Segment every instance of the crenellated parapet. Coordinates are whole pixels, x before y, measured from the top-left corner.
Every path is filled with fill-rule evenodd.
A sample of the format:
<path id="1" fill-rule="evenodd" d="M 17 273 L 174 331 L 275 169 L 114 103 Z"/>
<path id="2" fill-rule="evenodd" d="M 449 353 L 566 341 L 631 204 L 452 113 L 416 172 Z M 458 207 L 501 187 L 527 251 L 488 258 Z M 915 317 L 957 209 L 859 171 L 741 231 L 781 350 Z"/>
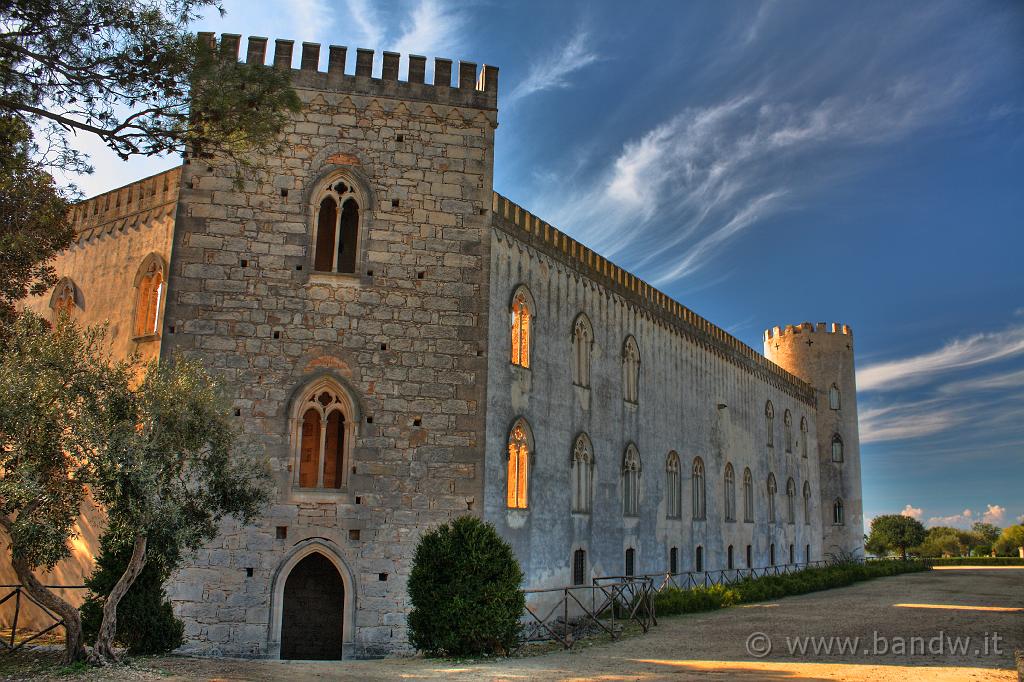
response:
<path id="1" fill-rule="evenodd" d="M 814 404 L 814 389 L 808 383 L 774 363 L 730 334 L 631 273 L 615 264 L 499 194 L 493 193 L 492 211 L 497 227 L 513 233 L 517 238 L 570 265 L 576 270 L 646 311 L 654 318 L 722 358 L 759 376 L 780 389 L 809 404 Z"/>
<path id="2" fill-rule="evenodd" d="M 851 328 L 847 325 L 836 322 L 831 323 L 819 322 L 815 325 L 810 322 L 804 322 L 797 325 L 776 326 L 765 331 L 764 334 L 764 341 L 766 342 L 772 339 L 778 339 L 785 336 L 797 334 L 834 334 L 846 336 L 852 338 L 853 334 Z"/>
<path id="3" fill-rule="evenodd" d="M 75 241 L 81 243 L 102 234 L 116 234 L 138 224 L 164 218 L 172 218 L 177 204 L 181 173 L 179 166 L 82 201 L 71 207 L 70 214 L 75 233 Z"/>
<path id="4" fill-rule="evenodd" d="M 453 60 L 439 57 L 433 59 L 433 83 L 426 83 L 427 57 L 407 54 L 407 79 L 400 82 L 399 77 L 402 56 L 395 52 L 383 51 L 380 72 L 374 74 L 375 50 L 356 48 L 353 68 L 347 71 L 348 47 L 333 45 L 329 46 L 326 72 L 319 69 L 321 44 L 302 42 L 298 68 L 292 67 L 295 60 L 295 41 L 275 39 L 271 63 L 267 64 L 268 38 L 249 36 L 243 62 L 291 71 L 293 85 L 297 87 L 382 97 L 391 97 L 457 106 L 465 106 L 492 110 L 497 108 L 498 68 L 486 64 L 480 68 L 473 62 L 459 61 L 453 82 Z M 200 40 L 224 59 L 239 59 L 241 36 L 237 34 L 221 34 L 219 43 L 214 33 L 199 32 Z"/>

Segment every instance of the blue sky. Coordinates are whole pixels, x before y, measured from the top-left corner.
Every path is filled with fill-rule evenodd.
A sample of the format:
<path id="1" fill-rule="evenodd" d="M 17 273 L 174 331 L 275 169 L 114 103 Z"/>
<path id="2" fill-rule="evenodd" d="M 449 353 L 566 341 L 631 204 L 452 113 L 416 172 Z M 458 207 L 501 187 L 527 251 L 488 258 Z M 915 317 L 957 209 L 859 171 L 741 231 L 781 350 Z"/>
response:
<path id="1" fill-rule="evenodd" d="M 1017 2 L 738 2 L 636 3 L 606 2 L 477 2 L 334 0 L 226 0 L 224 18 L 212 14 L 195 28 L 463 59 L 501 67 L 495 189 L 618 262 L 760 350 L 765 327 L 804 321 L 840 321 L 853 326 L 857 349 L 865 516 L 904 511 L 928 524 L 966 525 L 983 518 L 1006 526 L 1024 516 L 1024 202 L 1024 4 Z M 84 139 L 98 171 L 78 183 L 90 195 L 173 165 L 169 159 L 122 163 Z"/>

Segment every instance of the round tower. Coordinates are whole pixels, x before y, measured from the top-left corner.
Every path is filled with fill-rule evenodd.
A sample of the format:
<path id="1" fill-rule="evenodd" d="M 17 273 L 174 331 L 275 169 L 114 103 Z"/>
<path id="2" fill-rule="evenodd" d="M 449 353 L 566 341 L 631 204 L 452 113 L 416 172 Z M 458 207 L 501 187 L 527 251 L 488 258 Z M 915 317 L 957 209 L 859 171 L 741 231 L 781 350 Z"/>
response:
<path id="1" fill-rule="evenodd" d="M 816 428 L 819 480 L 818 486 L 823 535 L 822 550 L 826 556 L 854 553 L 863 556 L 863 512 L 853 339 L 852 332 L 848 325 L 805 322 L 797 326 L 775 327 L 766 331 L 764 337 L 764 354 L 771 361 L 812 385 L 816 393 Z"/>

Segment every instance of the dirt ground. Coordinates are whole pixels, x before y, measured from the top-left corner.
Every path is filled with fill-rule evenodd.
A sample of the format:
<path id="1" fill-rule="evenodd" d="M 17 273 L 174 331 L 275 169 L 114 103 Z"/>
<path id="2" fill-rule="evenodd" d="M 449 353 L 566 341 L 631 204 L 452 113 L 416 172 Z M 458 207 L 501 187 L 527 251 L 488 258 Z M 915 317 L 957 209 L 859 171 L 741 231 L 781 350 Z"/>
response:
<path id="1" fill-rule="evenodd" d="M 874 580 L 849 587 L 702 614 L 662 618 L 650 633 L 616 642 L 595 644 L 580 650 L 485 662 L 430 661 L 418 658 L 333 662 L 212 660 L 171 657 L 137 659 L 131 666 L 99 670 L 58 672 L 51 662 L 29 653 L 0 658 L 0 678 L 9 679 L 162 680 L 354 680 L 430 679 L 463 680 L 690 680 L 716 673 L 730 680 L 887 680 L 905 682 L 916 680 L 1017 680 L 1013 650 L 1024 649 L 1024 568 L 975 569 L 957 568 Z M 798 638 L 829 637 L 858 638 L 854 652 L 814 653 L 810 642 L 806 653 L 789 652 Z M 760 658 L 747 651 L 748 640 L 756 653 L 764 653 L 766 637 L 771 641 L 770 651 Z M 959 641 L 964 650 L 950 653 L 950 641 Z"/>

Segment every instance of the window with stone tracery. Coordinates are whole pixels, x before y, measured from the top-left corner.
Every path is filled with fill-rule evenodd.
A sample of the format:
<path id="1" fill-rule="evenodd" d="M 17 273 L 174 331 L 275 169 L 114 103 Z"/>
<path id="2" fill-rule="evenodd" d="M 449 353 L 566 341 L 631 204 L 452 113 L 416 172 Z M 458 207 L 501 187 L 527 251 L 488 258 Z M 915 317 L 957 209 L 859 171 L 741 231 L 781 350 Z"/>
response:
<path id="1" fill-rule="evenodd" d="M 640 364 L 640 355 L 636 340 L 633 336 L 628 336 L 623 347 L 623 397 L 626 402 L 634 403 L 638 403 L 638 391 Z"/>
<path id="2" fill-rule="evenodd" d="M 844 525 L 845 521 L 844 507 L 842 499 L 835 499 L 833 506 L 833 525 Z"/>
<path id="3" fill-rule="evenodd" d="M 524 419 L 519 419 L 512 428 L 508 439 L 507 476 L 507 507 L 513 509 L 526 509 L 528 505 L 528 486 L 530 459 L 532 444 L 532 434 L 529 426 Z"/>
<path id="4" fill-rule="evenodd" d="M 736 503 L 735 476 L 734 469 L 731 463 L 727 463 L 724 478 L 724 483 L 725 521 L 735 521 L 736 509 Z"/>
<path id="5" fill-rule="evenodd" d="M 803 488 L 804 521 L 805 524 L 811 524 L 811 490 L 809 482 L 805 481 Z"/>
<path id="6" fill-rule="evenodd" d="M 590 441 L 586 434 L 581 433 L 577 438 L 574 445 L 572 456 L 572 471 L 573 493 L 572 511 L 578 513 L 587 513 L 591 512 L 592 497 L 593 453 Z"/>
<path id="7" fill-rule="evenodd" d="M 706 505 L 705 470 L 703 461 L 700 457 L 696 457 L 693 462 L 692 473 L 692 518 L 695 520 L 704 520 L 706 517 Z"/>
<path id="8" fill-rule="evenodd" d="M 844 461 L 843 441 L 839 434 L 834 434 L 832 438 L 831 445 L 832 461 L 835 462 L 840 463 Z"/>
<path id="9" fill-rule="evenodd" d="M 159 324 L 165 284 L 163 262 L 159 257 L 152 255 L 144 261 L 136 282 L 137 290 L 134 337 L 141 337 L 157 335 L 159 331 Z"/>
<path id="10" fill-rule="evenodd" d="M 795 503 L 796 487 L 794 479 L 789 478 L 787 484 L 787 521 L 790 525 L 795 523 Z"/>
<path id="11" fill-rule="evenodd" d="M 356 273 L 360 220 L 360 209 L 359 200 L 351 184 L 343 180 L 338 180 L 323 189 L 317 199 L 315 220 L 316 228 L 314 260 L 314 269 L 319 272 Z"/>
<path id="12" fill-rule="evenodd" d="M 769 399 L 766 404 L 765 411 L 766 435 L 766 443 L 767 447 L 774 447 L 774 408 L 772 403 Z"/>
<path id="13" fill-rule="evenodd" d="M 634 445 L 630 443 L 624 454 L 622 468 L 623 490 L 623 515 L 628 516 L 639 516 L 640 494 L 640 482 L 639 478 L 641 466 L 639 453 Z"/>
<path id="14" fill-rule="evenodd" d="M 351 400 L 333 381 L 321 381 L 307 392 L 298 404 L 297 416 L 298 442 L 298 461 L 297 484 L 299 488 L 314 489 L 340 489 L 346 483 L 355 423 Z"/>
<path id="15" fill-rule="evenodd" d="M 785 449 L 785 453 L 791 453 L 793 449 L 792 417 L 791 412 L 787 409 L 784 413 L 784 427 Z"/>
<path id="16" fill-rule="evenodd" d="M 768 517 L 769 523 L 774 523 L 776 519 L 775 497 L 777 490 L 776 478 L 770 472 L 767 483 L 767 495 Z"/>
<path id="17" fill-rule="evenodd" d="M 749 468 L 745 468 L 743 478 L 744 519 L 745 522 L 750 523 L 754 521 L 753 514 L 753 508 L 754 504 L 753 499 L 753 490 L 752 475 Z"/>
<path id="18" fill-rule="evenodd" d="M 530 368 L 531 344 L 532 298 L 525 287 L 520 287 L 513 297 L 511 309 L 511 363 L 524 368 Z"/>
<path id="19" fill-rule="evenodd" d="M 806 417 L 801 417 L 800 428 L 800 439 L 801 455 L 804 459 L 808 457 L 808 425 Z"/>
<path id="20" fill-rule="evenodd" d="M 676 452 L 672 451 L 667 455 L 666 466 L 666 486 L 667 518 L 681 518 L 681 468 L 679 458 Z"/>
<path id="21" fill-rule="evenodd" d="M 593 340 L 593 331 L 589 320 L 586 315 L 581 313 L 576 319 L 573 330 L 573 384 L 583 387 L 590 387 L 590 375 L 591 355 Z"/>

